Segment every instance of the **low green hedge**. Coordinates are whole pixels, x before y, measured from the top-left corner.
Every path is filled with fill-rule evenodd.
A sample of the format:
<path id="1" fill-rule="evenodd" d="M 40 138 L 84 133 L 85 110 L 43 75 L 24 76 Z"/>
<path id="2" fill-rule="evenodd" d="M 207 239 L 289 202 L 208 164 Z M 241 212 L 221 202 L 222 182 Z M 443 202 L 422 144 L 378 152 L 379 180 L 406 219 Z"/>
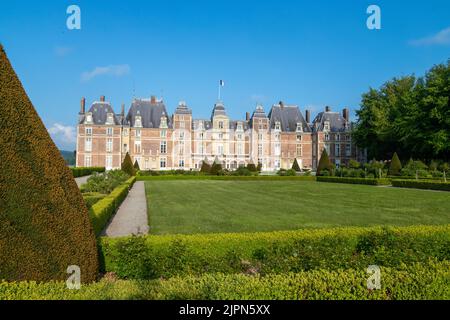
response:
<path id="1" fill-rule="evenodd" d="M 106 195 L 104 194 L 99 193 L 95 192 L 90 192 L 92 193 L 82 193 L 82 195 L 88 209 L 89 209 L 96 203 L 102 199 L 106 197 Z"/>
<path id="2" fill-rule="evenodd" d="M 72 167 L 70 168 L 74 177 L 74 178 L 81 177 L 85 176 L 90 175 L 95 172 L 105 172 L 105 167 Z"/>
<path id="3" fill-rule="evenodd" d="M 196 176 L 192 175 L 163 175 L 161 176 L 138 176 L 137 181 L 162 180 L 226 180 L 249 181 L 262 181 L 289 180 L 312 181 L 316 180 L 316 176 L 223 176 L 201 175 Z"/>
<path id="4" fill-rule="evenodd" d="M 434 181 L 414 180 L 392 180 L 392 185 L 395 187 L 407 188 L 428 189 L 433 190 L 450 191 L 450 182 L 438 182 Z"/>
<path id="5" fill-rule="evenodd" d="M 318 183 L 319 182 L 326 182 L 339 183 L 354 184 L 375 185 L 390 185 L 391 181 L 388 179 L 376 179 L 366 178 L 368 179 L 362 178 L 341 177 L 319 176 L 317 178 Z"/>
<path id="6" fill-rule="evenodd" d="M 129 299 L 186 300 L 190 299 L 205 300 L 322 300 L 330 299 L 337 300 L 423 300 L 450 299 L 450 263 L 431 260 L 422 264 L 401 265 L 397 269 L 381 267 L 381 290 L 368 290 L 366 268 L 333 271 L 323 270 L 316 270 L 307 272 L 251 276 L 242 274 L 206 274 L 199 277 L 190 276 L 184 277 L 176 277 L 166 280 L 152 280 L 146 281 L 105 279 L 96 283 L 82 286 L 80 290 L 68 290 L 64 282 L 51 282 L 38 284 L 34 282 L 0 283 L 0 300 L 50 299 L 54 300 L 71 299 L 93 299 L 98 300 Z"/>
<path id="7" fill-rule="evenodd" d="M 346 228 L 250 233 L 244 233 L 148 236 L 117 238 L 101 238 L 99 244 L 103 263 L 102 270 L 108 272 L 115 272 L 120 278 L 141 279 L 168 278 L 172 276 L 218 272 L 231 274 L 257 270 L 262 274 L 293 272 L 323 268 L 331 270 L 357 268 L 375 264 L 390 267 L 405 263 L 422 262 L 431 257 L 441 260 L 450 260 L 450 225 L 446 226 L 420 226 L 397 228 L 383 228 L 379 227 L 363 228 Z"/>
<path id="8" fill-rule="evenodd" d="M 136 180 L 136 177 L 132 177 L 124 183 L 115 188 L 111 193 L 91 206 L 89 213 L 94 230 L 97 236 L 99 236 L 105 227 L 108 222 L 114 214 L 120 205 L 127 196 L 129 191 L 133 185 Z"/>

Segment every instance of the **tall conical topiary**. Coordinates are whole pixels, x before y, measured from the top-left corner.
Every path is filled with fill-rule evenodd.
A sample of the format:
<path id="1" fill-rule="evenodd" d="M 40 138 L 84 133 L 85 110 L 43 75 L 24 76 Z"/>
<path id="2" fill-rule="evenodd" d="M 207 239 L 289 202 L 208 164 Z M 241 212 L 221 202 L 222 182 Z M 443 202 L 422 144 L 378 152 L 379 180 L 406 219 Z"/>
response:
<path id="1" fill-rule="evenodd" d="M 121 165 L 121 170 L 128 174 L 128 175 L 133 176 L 135 175 L 135 167 L 134 169 L 133 163 L 130 156 L 128 152 L 127 152 L 125 157 Z"/>
<path id="2" fill-rule="evenodd" d="M 140 169 L 139 164 L 137 160 L 135 160 L 134 166 L 133 166 L 135 170 L 135 172 L 140 171 Z"/>
<path id="3" fill-rule="evenodd" d="M 205 156 L 205 158 L 202 162 L 202 166 L 201 167 L 200 172 L 204 173 L 208 173 L 209 174 L 211 170 L 211 166 L 206 158 Z"/>
<path id="4" fill-rule="evenodd" d="M 81 282 L 91 282 L 97 279 L 98 271 L 98 256 L 95 236 L 84 201 L 70 170 L 49 135 L 44 125 L 29 99 L 9 61 L 3 48 L 0 44 L 0 279 L 12 281 L 33 280 L 37 281 L 66 280 L 69 276 L 67 272 L 68 267 L 74 265 L 80 267 Z"/>
<path id="5" fill-rule="evenodd" d="M 296 171 L 296 172 L 300 172 L 301 170 L 299 165 L 297 161 L 297 159 L 295 159 L 293 165 L 292 164 L 292 169 Z"/>
<path id="6" fill-rule="evenodd" d="M 331 171 L 332 167 L 329 158 L 328 154 L 325 148 L 324 147 L 317 169 L 317 173 L 315 174 L 319 176 L 321 175 L 321 171 L 326 170 Z"/>
<path id="7" fill-rule="evenodd" d="M 222 170 L 222 165 L 218 159 L 217 157 L 216 157 L 211 167 L 210 174 L 213 175 L 218 175 Z"/>
<path id="8" fill-rule="evenodd" d="M 402 166 L 400 160 L 396 152 L 395 152 L 392 158 L 390 165 L 389 171 L 389 175 L 395 176 L 400 175 L 400 170 L 401 172 Z"/>

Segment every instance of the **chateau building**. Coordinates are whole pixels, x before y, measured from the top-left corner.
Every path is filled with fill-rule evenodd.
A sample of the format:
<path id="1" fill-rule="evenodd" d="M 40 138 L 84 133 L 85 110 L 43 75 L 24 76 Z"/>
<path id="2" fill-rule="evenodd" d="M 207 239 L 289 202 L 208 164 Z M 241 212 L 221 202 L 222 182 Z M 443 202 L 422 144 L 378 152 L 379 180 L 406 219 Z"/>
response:
<path id="1" fill-rule="evenodd" d="M 304 117 L 298 106 L 281 103 L 273 105 L 267 114 L 259 104 L 251 115 L 247 111 L 245 120 L 231 120 L 228 116 L 224 105 L 220 100 L 214 105 L 210 119 L 193 119 L 192 111 L 185 102 L 181 102 L 170 117 L 163 101 L 153 96 L 149 99 L 134 99 L 126 115 L 124 104 L 119 114 L 115 113 L 110 103 L 102 96 L 99 101 L 94 101 L 88 111 L 85 110 L 86 100 L 82 98 L 77 131 L 76 167 L 104 166 L 108 169 L 120 168 L 122 161 L 128 151 L 133 161 L 137 161 L 142 170 L 167 170 L 171 169 L 200 170 L 203 161 L 221 161 L 223 168 L 231 170 L 252 163 L 262 165 L 262 171 L 275 171 L 282 168 L 290 170 L 295 158 L 302 169 L 316 169 L 321 153 L 325 147 L 331 160 L 337 167 L 348 163 L 350 159 L 363 160 L 364 154 L 352 143 L 349 109 L 345 108 L 342 112 L 332 112 L 328 106 L 311 121 L 311 113 L 306 109 Z"/>

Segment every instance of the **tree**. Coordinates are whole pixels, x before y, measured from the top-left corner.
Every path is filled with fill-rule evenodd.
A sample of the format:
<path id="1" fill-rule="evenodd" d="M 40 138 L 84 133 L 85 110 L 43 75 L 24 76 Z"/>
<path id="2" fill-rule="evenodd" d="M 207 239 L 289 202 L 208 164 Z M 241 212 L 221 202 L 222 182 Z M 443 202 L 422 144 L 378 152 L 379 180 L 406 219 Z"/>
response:
<path id="1" fill-rule="evenodd" d="M 213 175 L 218 175 L 220 174 L 222 170 L 222 166 L 220 162 L 216 156 L 216 158 L 214 162 L 211 167 L 210 174 Z"/>
<path id="2" fill-rule="evenodd" d="M 67 267 L 75 264 L 81 268 L 81 282 L 91 282 L 96 280 L 98 273 L 98 256 L 95 236 L 85 203 L 70 170 L 66 165 L 62 156 L 50 137 L 44 125 L 29 99 L 9 61 L 3 48 L 0 44 L 0 137 L 0 172 L 0 278 L 9 281 L 44 281 L 55 280 L 64 281 L 68 278 Z"/>
<path id="3" fill-rule="evenodd" d="M 125 157 L 121 165 L 121 169 L 126 173 L 131 176 L 134 176 L 135 174 L 135 169 L 133 165 L 133 163 L 130 156 L 128 152 L 127 152 Z"/>
<path id="4" fill-rule="evenodd" d="M 358 169 L 362 166 L 361 165 L 358 161 L 351 159 L 349 162 L 349 168 L 354 169 Z"/>
<path id="5" fill-rule="evenodd" d="M 207 160 L 208 159 L 206 159 L 202 161 L 202 165 L 200 171 L 200 172 L 205 173 L 210 173 L 211 169 L 211 167 Z"/>
<path id="6" fill-rule="evenodd" d="M 327 170 L 329 173 L 332 169 L 331 162 L 330 163 L 329 157 L 325 148 L 324 148 L 320 158 L 319 163 L 317 169 L 316 175 L 320 176 L 321 175 L 323 170 Z"/>
<path id="7" fill-rule="evenodd" d="M 402 167 L 400 160 L 396 152 L 395 151 L 391 161 L 389 169 L 389 175 L 396 176 L 400 175 L 400 174 Z"/>
<path id="8" fill-rule="evenodd" d="M 254 161 L 249 160 L 251 161 L 247 164 L 247 169 L 251 172 L 257 172 L 257 168 L 253 162 Z"/>
<path id="9" fill-rule="evenodd" d="M 140 169 L 139 164 L 137 160 L 135 160 L 134 166 L 133 166 L 135 170 L 135 172 L 140 171 Z"/>
<path id="10" fill-rule="evenodd" d="M 300 172 L 301 170 L 301 169 L 298 163 L 296 157 L 291 168 L 292 169 L 296 171 L 296 172 Z"/>

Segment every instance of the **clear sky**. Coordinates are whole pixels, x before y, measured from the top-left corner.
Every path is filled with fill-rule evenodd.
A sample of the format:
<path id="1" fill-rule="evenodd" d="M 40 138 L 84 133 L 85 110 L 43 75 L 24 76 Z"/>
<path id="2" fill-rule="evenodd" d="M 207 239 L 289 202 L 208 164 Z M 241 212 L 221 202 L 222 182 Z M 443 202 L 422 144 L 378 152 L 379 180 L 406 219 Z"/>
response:
<path id="1" fill-rule="evenodd" d="M 336 111 L 348 105 L 352 111 L 358 108 L 361 96 L 369 87 L 377 87 L 392 77 L 411 74 L 421 75 L 434 64 L 446 62 L 450 57 L 450 0 L 405 1 L 401 0 L 379 1 L 346 0 L 338 1 L 189 0 L 179 1 L 138 1 L 90 0 L 26 1 L 0 1 L 0 40 L 36 108 L 60 148 L 73 150 L 75 129 L 80 98 L 85 95 L 88 105 L 104 94 L 118 113 L 123 102 L 128 108 L 133 97 L 163 96 L 171 114 L 179 101 L 184 100 L 191 107 L 195 118 L 208 118 L 217 96 L 219 79 L 226 81 L 221 96 L 232 119 L 243 119 L 246 111 L 252 111 L 257 102 L 262 103 L 267 112 L 272 104 L 281 100 L 288 104 L 298 104 L 303 112 L 308 107 L 314 115 L 328 104 Z M 381 9 L 381 30 L 369 30 L 366 25 L 367 16 L 366 9 L 371 4 L 377 4 Z M 81 30 L 67 30 L 67 6 L 75 4 L 81 8 Z"/>

